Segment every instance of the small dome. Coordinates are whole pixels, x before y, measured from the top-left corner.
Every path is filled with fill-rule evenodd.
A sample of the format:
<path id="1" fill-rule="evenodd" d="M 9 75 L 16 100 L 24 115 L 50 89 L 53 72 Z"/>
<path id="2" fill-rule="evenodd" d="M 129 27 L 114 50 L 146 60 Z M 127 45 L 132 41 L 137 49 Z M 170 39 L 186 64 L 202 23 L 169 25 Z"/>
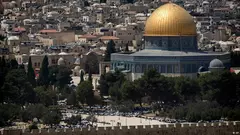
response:
<path id="1" fill-rule="evenodd" d="M 139 13 L 134 16 L 136 17 L 141 17 L 145 16 L 145 14 L 141 13 Z"/>
<path id="2" fill-rule="evenodd" d="M 57 55 L 68 55 L 68 53 L 64 52 L 62 52 Z"/>
<path id="3" fill-rule="evenodd" d="M 75 66 L 74 70 L 76 71 L 80 71 L 80 66 Z"/>
<path id="4" fill-rule="evenodd" d="M 209 4 L 209 2 L 207 1 L 203 1 L 203 6 L 205 4 Z"/>
<path id="5" fill-rule="evenodd" d="M 119 28 L 124 27 L 123 25 L 119 24 L 120 25 L 116 25 L 115 28 Z"/>
<path id="6" fill-rule="evenodd" d="M 210 68 L 224 68 L 224 66 L 221 60 L 217 59 L 214 59 L 210 62 L 209 67 Z"/>
<path id="7" fill-rule="evenodd" d="M 76 65 L 80 65 L 80 58 L 77 58 L 74 63 Z"/>
<path id="8" fill-rule="evenodd" d="M 205 67 L 204 66 L 200 66 L 202 67 L 199 67 L 198 72 L 201 73 L 199 72 L 203 72 L 207 71 Z"/>
<path id="9" fill-rule="evenodd" d="M 19 40 L 19 37 L 15 36 L 12 36 L 8 37 L 8 40 Z"/>
<path id="10" fill-rule="evenodd" d="M 58 60 L 58 65 L 65 65 L 65 62 L 63 58 L 61 56 Z"/>

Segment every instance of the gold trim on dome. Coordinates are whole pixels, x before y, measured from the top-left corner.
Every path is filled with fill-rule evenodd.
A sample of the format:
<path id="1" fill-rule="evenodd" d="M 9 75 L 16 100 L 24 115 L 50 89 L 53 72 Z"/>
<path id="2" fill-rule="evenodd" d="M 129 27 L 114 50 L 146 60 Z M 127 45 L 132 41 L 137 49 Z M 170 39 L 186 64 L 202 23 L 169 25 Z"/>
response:
<path id="1" fill-rule="evenodd" d="M 166 5 L 161 6 L 153 12 L 151 16 L 147 19 L 145 27 L 145 32 L 144 36 L 195 36 L 197 35 L 196 30 L 196 25 L 192 17 L 186 10 L 179 6 L 175 4 L 171 3 L 164 4 Z"/>

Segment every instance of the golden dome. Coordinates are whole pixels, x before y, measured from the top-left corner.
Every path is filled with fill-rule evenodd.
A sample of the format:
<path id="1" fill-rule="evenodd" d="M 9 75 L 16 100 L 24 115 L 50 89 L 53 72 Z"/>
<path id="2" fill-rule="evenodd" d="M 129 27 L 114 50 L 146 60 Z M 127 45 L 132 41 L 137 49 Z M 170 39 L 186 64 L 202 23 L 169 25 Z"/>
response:
<path id="1" fill-rule="evenodd" d="M 147 19 L 145 27 L 145 36 L 180 36 L 178 35 L 186 36 L 190 36 L 197 35 L 196 32 L 196 25 L 192 17 L 186 10 L 179 6 L 175 4 L 171 3 L 168 3 L 161 6 L 153 12 L 149 18 Z"/>

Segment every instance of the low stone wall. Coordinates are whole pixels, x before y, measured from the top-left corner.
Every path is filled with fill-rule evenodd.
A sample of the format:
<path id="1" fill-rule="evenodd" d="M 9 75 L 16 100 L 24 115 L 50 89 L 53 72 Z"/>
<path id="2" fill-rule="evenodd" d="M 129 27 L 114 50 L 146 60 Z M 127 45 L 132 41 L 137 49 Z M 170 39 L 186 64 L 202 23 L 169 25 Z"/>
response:
<path id="1" fill-rule="evenodd" d="M 109 127 L 90 128 L 64 129 L 56 130 L 50 129 L 32 130 L 31 132 L 22 130 L 4 130 L 0 133 L 3 135 L 227 135 L 240 134 L 240 122 L 229 122 L 225 123 L 210 123 L 188 124 L 173 124 L 165 125 L 133 126 Z"/>

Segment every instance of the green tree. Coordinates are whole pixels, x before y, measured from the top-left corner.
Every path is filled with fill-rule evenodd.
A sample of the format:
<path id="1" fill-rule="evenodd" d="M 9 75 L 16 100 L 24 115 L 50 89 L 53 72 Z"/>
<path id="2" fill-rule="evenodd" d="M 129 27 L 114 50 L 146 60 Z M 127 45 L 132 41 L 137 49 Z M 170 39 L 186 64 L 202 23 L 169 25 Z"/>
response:
<path id="1" fill-rule="evenodd" d="M 119 82 L 115 82 L 117 83 L 113 83 L 115 84 L 109 88 L 109 94 L 114 101 L 120 102 L 123 98 L 123 96 L 122 91 L 121 91 Z"/>
<path id="2" fill-rule="evenodd" d="M 237 93 L 237 89 L 238 83 L 237 85 L 236 75 L 227 71 L 222 71 L 220 72 L 212 72 L 208 74 L 203 75 L 198 78 L 199 84 L 201 88 L 202 99 L 210 101 L 216 101 L 220 104 L 224 106 L 230 106 L 234 107 L 237 103 L 239 99 L 238 100 Z"/>
<path id="3" fill-rule="evenodd" d="M 137 96 L 136 98 L 136 94 L 139 92 L 137 91 L 136 90 L 134 85 L 135 84 L 129 81 L 125 81 L 121 87 L 120 90 L 122 93 L 123 99 L 126 100 L 133 100 L 135 103 Z"/>
<path id="4" fill-rule="evenodd" d="M 199 84 L 201 88 L 201 92 L 202 98 L 203 100 L 207 100 L 212 101 L 216 99 L 215 94 L 216 93 L 219 91 L 220 82 L 220 78 L 219 73 L 215 72 L 211 72 L 213 73 L 206 74 L 199 77 L 198 80 Z"/>
<path id="5" fill-rule="evenodd" d="M 134 3 L 134 0 L 127 0 L 127 3 Z"/>
<path id="6" fill-rule="evenodd" d="M 134 102 L 133 102 L 130 100 L 125 100 L 127 101 L 123 101 L 119 106 L 118 104 L 118 111 L 121 112 L 125 113 L 130 112 L 132 112 L 134 108 Z"/>
<path id="7" fill-rule="evenodd" d="M 36 95 L 37 99 L 36 97 L 37 102 L 42 104 L 46 106 L 55 105 L 56 105 L 57 101 L 57 95 L 56 91 L 54 91 L 43 86 L 39 86 L 37 87 L 36 87 L 34 91 L 36 92 Z"/>
<path id="8" fill-rule="evenodd" d="M 236 109 L 231 109 L 233 110 L 229 109 L 227 111 L 227 116 L 228 120 L 233 121 L 240 120 L 240 108 L 234 108 Z"/>
<path id="9" fill-rule="evenodd" d="M 216 94 L 216 100 L 220 105 L 225 106 L 235 107 L 235 106 L 239 101 L 239 97 L 238 99 L 237 94 L 236 87 L 237 89 L 236 74 L 234 73 L 230 73 L 229 71 L 225 71 L 220 74 L 221 78 L 220 87 L 219 85 L 220 92 L 219 90 Z"/>
<path id="10" fill-rule="evenodd" d="M 67 86 L 69 83 L 70 85 L 72 80 L 71 76 L 72 72 L 68 67 L 59 65 L 56 65 L 49 67 L 49 80 L 51 85 L 55 85 L 54 86 L 59 88 L 59 90 L 63 90 L 63 88 Z"/>
<path id="11" fill-rule="evenodd" d="M 3 102 L 4 97 L 5 95 L 4 94 L 4 90 L 3 92 L 2 86 L 4 85 L 6 74 L 7 74 L 9 69 L 7 68 L 5 58 L 3 55 L 0 60 L 0 102 Z"/>
<path id="12" fill-rule="evenodd" d="M 135 98 L 134 96 L 133 101 L 137 102 L 142 108 L 142 98 L 146 96 L 147 94 L 147 92 L 144 86 L 145 86 L 144 81 L 145 80 L 141 78 L 134 81 L 134 86 L 135 90 L 132 92 L 135 93 Z"/>
<path id="13" fill-rule="evenodd" d="M 99 83 L 100 87 L 99 85 L 100 93 L 101 97 L 106 96 L 110 95 L 109 94 L 109 91 L 108 93 L 109 88 L 107 80 L 106 81 L 105 76 L 103 73 L 100 77 Z"/>
<path id="14" fill-rule="evenodd" d="M 102 75 L 101 76 L 99 81 L 100 87 L 99 85 L 100 91 L 100 95 L 102 96 L 106 96 L 110 95 L 117 100 L 121 100 L 122 98 L 122 93 L 120 89 L 123 83 L 126 81 L 125 76 L 123 73 L 117 70 L 118 71 L 113 72 L 109 72 Z"/>
<path id="15" fill-rule="evenodd" d="M 88 76 L 88 81 L 92 82 L 92 73 L 90 68 L 89 67 Z"/>
<path id="16" fill-rule="evenodd" d="M 29 57 L 28 64 L 27 74 L 28 80 L 32 85 L 34 88 L 36 86 L 35 73 L 33 68 L 32 65 L 31 57 Z"/>
<path id="17" fill-rule="evenodd" d="M 74 91 L 72 91 L 71 94 L 68 95 L 67 100 L 67 105 L 71 105 L 76 106 L 77 105 L 77 101 L 76 92 Z"/>
<path id="18" fill-rule="evenodd" d="M 58 109 L 54 108 L 50 108 L 47 113 L 46 112 L 42 119 L 44 124 L 51 125 L 51 127 L 54 125 L 59 124 L 61 120 L 62 116 L 60 111 Z"/>
<path id="19" fill-rule="evenodd" d="M 92 83 L 89 81 L 86 81 L 82 82 L 82 83 L 78 85 L 77 90 L 77 96 L 78 102 L 79 100 L 82 104 L 87 103 L 90 107 L 93 103 L 93 100 L 92 100 L 94 96 Z"/>
<path id="20" fill-rule="evenodd" d="M 17 105 L 13 104 L 0 104 L 0 127 L 5 126 L 10 126 L 12 123 L 12 121 L 18 119 L 20 114 L 19 113 L 21 109 L 21 107 Z"/>
<path id="21" fill-rule="evenodd" d="M 130 100 L 136 103 L 137 103 L 141 104 L 139 105 L 142 106 L 142 99 L 145 95 L 146 93 L 144 89 L 143 89 L 141 85 L 142 79 L 138 79 L 138 80 L 133 81 L 135 82 L 125 81 L 123 84 L 120 89 L 122 90 L 120 90 L 122 93 L 123 99 L 126 100 Z"/>
<path id="22" fill-rule="evenodd" d="M 38 81 L 38 85 L 42 86 L 43 85 L 48 86 L 49 84 L 49 73 L 48 64 L 49 66 L 48 59 L 48 58 L 45 54 L 43 61 L 42 60 L 42 65 L 40 69 L 39 77 Z"/>
<path id="23" fill-rule="evenodd" d="M 10 69 L 17 69 L 18 67 L 18 61 L 17 63 L 16 59 L 11 59 L 10 62 Z"/>
<path id="24" fill-rule="evenodd" d="M 46 112 L 47 114 L 47 109 L 44 105 L 40 104 L 34 104 L 36 105 L 31 105 L 25 106 L 27 107 L 23 109 L 21 113 L 21 117 L 24 122 L 26 122 L 30 120 L 34 120 L 32 119 L 37 118 L 39 121 L 45 114 Z"/>
<path id="25" fill-rule="evenodd" d="M 165 94 L 167 94 L 166 90 L 168 89 L 164 89 L 168 86 L 164 86 L 168 84 L 168 83 L 165 77 L 161 76 L 160 75 L 155 69 L 150 69 L 146 71 L 145 71 L 143 76 L 142 79 L 144 80 L 144 84 L 146 85 L 142 86 L 146 89 L 147 93 L 151 98 L 154 101 L 164 101 L 167 95 Z"/>
<path id="26" fill-rule="evenodd" d="M 3 41 L 7 38 L 5 36 L 1 35 L 0 36 L 0 41 Z"/>
<path id="27" fill-rule="evenodd" d="M 23 105 L 23 104 L 28 103 L 34 103 L 35 101 L 35 93 L 31 85 L 28 81 L 25 71 L 26 70 L 20 69 L 13 69 L 7 73 L 4 84 L 2 88 L 4 96 L 4 100 L 5 102 L 14 103 L 19 103 Z"/>
<path id="28" fill-rule="evenodd" d="M 104 61 L 110 61 L 111 59 L 111 54 L 116 52 L 115 48 L 115 44 L 113 40 L 110 40 L 107 45 L 107 48 L 105 52 Z"/>
<path id="29" fill-rule="evenodd" d="M 174 111 L 173 109 L 173 114 L 172 116 L 177 119 L 184 119 L 190 122 L 196 122 L 201 120 L 205 121 L 220 120 L 222 115 L 221 109 L 220 105 L 215 102 L 198 102 L 196 103 L 190 103 L 184 106 L 177 107 Z"/>
<path id="30" fill-rule="evenodd" d="M 50 85 L 56 86 L 57 81 L 56 77 L 59 71 L 59 69 L 58 65 L 52 65 L 54 66 L 50 66 L 49 69 L 49 81 Z"/>
<path id="31" fill-rule="evenodd" d="M 200 86 L 199 86 L 197 81 L 195 79 L 191 79 L 186 77 L 178 77 L 174 78 L 175 85 L 174 86 L 175 90 L 175 94 L 176 92 L 178 96 L 180 96 L 179 98 L 184 101 L 188 101 L 189 100 L 194 101 L 196 100 L 196 96 L 199 95 L 200 91 Z"/>
<path id="32" fill-rule="evenodd" d="M 100 0 L 100 3 L 106 3 L 106 0 Z"/>
<path id="33" fill-rule="evenodd" d="M 81 84 L 84 80 L 84 73 L 81 69 L 80 74 L 80 82 Z"/>
<path id="34" fill-rule="evenodd" d="M 76 125 L 81 123 L 82 119 L 81 115 L 76 115 L 78 116 L 73 116 L 67 120 L 67 124 L 70 125 Z"/>
<path id="35" fill-rule="evenodd" d="M 107 73 L 106 72 L 105 77 L 108 82 L 109 89 L 108 92 L 109 90 L 109 95 L 111 95 L 111 97 L 117 101 L 118 101 L 122 100 L 123 96 L 122 98 L 122 92 L 120 88 L 121 88 L 122 84 L 126 81 L 125 76 L 121 71 L 118 70 L 113 73 Z"/>
<path id="36" fill-rule="evenodd" d="M 90 6 L 89 2 L 88 1 L 84 1 L 84 7 L 86 7 Z"/>
<path id="37" fill-rule="evenodd" d="M 240 73 L 239 73 L 235 76 L 236 86 L 236 95 L 237 99 L 240 99 Z M 240 107 L 240 103 L 238 103 L 237 106 Z"/>
<path id="38" fill-rule="evenodd" d="M 129 44 L 127 43 L 125 47 L 124 53 L 125 52 L 129 52 Z"/>
<path id="39" fill-rule="evenodd" d="M 72 79 L 71 76 L 72 72 L 71 69 L 67 68 L 69 67 L 63 66 L 59 66 L 58 72 L 56 76 L 56 83 L 59 88 L 59 89 L 63 89 L 64 87 L 65 86 L 69 84 L 71 84 Z"/>

